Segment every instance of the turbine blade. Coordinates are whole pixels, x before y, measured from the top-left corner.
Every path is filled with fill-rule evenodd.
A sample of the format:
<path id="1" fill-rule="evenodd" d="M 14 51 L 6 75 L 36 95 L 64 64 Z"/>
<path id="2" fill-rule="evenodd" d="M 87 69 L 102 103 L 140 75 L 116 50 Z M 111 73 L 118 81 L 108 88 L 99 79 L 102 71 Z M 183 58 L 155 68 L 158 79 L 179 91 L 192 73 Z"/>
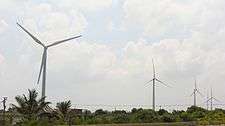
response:
<path id="1" fill-rule="evenodd" d="M 212 99 L 210 98 L 208 99 L 203 103 L 206 103 L 210 101 Z"/>
<path id="2" fill-rule="evenodd" d="M 155 79 L 155 67 L 153 57 L 152 59 L 153 71 L 153 76 Z"/>
<path id="3" fill-rule="evenodd" d="M 160 82 L 162 84 L 167 87 L 171 87 L 170 88 L 172 87 L 167 84 L 163 82 L 156 78 L 156 81 Z"/>
<path id="4" fill-rule="evenodd" d="M 147 82 L 146 83 L 146 84 L 149 83 L 153 81 L 153 79 Z"/>
<path id="5" fill-rule="evenodd" d="M 213 97 L 212 97 L 214 100 L 220 103 L 222 102 L 217 99 Z"/>
<path id="6" fill-rule="evenodd" d="M 197 89 L 196 88 L 197 93 L 201 95 L 203 97 L 205 96 Z"/>
<path id="7" fill-rule="evenodd" d="M 195 89 L 197 89 L 197 81 L 195 76 Z"/>
<path id="8" fill-rule="evenodd" d="M 28 29 L 27 31 L 23 26 L 18 23 L 16 24 L 24 31 L 37 43 L 43 46 L 44 47 L 46 46 L 39 40 L 35 37 L 29 32 L 28 33 Z"/>
<path id="9" fill-rule="evenodd" d="M 42 73 L 44 62 L 46 56 L 44 55 L 46 55 L 46 51 L 44 50 L 42 57 L 42 59 L 39 73 L 38 78 L 37 84 L 39 84 L 41 75 Z"/>
<path id="10" fill-rule="evenodd" d="M 193 96 L 194 95 L 194 91 L 193 93 L 189 96 Z"/>
<path id="11" fill-rule="evenodd" d="M 67 41 L 81 37 L 81 35 L 73 37 L 70 38 L 58 41 L 55 42 L 47 46 L 48 47 L 54 46 Z"/>

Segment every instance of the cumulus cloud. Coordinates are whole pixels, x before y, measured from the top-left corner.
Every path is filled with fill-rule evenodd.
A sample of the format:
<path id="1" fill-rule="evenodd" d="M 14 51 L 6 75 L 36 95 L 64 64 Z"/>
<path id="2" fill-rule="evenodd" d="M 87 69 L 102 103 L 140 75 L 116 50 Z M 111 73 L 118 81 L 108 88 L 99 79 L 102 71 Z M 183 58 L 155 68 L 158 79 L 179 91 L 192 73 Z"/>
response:
<path id="1" fill-rule="evenodd" d="M 182 41 L 174 39 L 166 39 L 156 43 L 152 43 L 144 40 L 129 42 L 122 49 L 121 57 L 118 57 L 114 51 L 107 45 L 88 43 L 84 42 L 76 43 L 71 47 L 72 44 L 63 46 L 61 52 L 51 51 L 51 56 L 49 60 L 50 69 L 59 74 L 54 76 L 58 76 L 62 73 L 74 76 L 57 79 L 63 82 L 68 79 L 71 82 L 78 82 L 72 86 L 68 87 L 76 87 L 78 91 L 87 88 L 86 91 L 90 92 L 94 92 L 97 94 L 93 98 L 93 102 L 97 103 L 106 100 L 109 104 L 113 101 L 117 103 L 136 103 L 149 104 L 149 97 L 144 97 L 142 96 L 150 96 L 150 92 L 147 91 L 152 86 L 146 87 L 145 83 L 152 78 L 152 65 L 151 61 L 153 57 L 156 63 L 157 75 L 160 79 L 174 87 L 172 89 L 164 88 L 158 84 L 157 89 L 157 97 L 165 100 L 158 100 L 157 102 L 162 104 L 169 103 L 190 103 L 191 98 L 187 97 L 192 90 L 195 76 L 196 78 L 197 76 L 198 84 L 204 94 L 211 84 L 218 90 L 223 91 L 216 87 L 224 87 L 221 83 L 225 80 L 221 78 L 225 73 L 218 69 L 225 69 L 222 64 L 223 64 L 225 57 L 224 50 L 223 48 L 219 48 L 215 51 L 216 46 L 203 47 L 201 46 L 211 42 L 204 39 L 197 40 L 196 38 L 191 38 Z M 102 93 L 107 94 L 111 97 L 115 97 L 114 91 L 120 94 L 124 94 L 124 96 L 120 96 L 121 99 L 111 99 L 111 101 L 107 101 L 106 97 L 102 96 Z M 138 89 L 143 92 L 133 95 L 133 89 Z M 86 98 L 83 102 L 90 103 L 88 99 L 88 94 L 87 93 Z M 97 88 L 103 88 L 100 93 L 96 93 Z M 69 89 L 66 89 L 72 92 L 73 88 Z M 64 51 L 64 48 L 71 50 Z M 222 95 L 217 94 L 221 99 Z M 123 90 L 118 90 L 118 88 L 123 88 Z M 165 96 L 165 92 L 170 93 Z M 78 88 L 77 84 L 82 86 Z M 171 99 L 168 97 L 177 97 Z M 136 98 L 128 97 L 129 95 Z M 180 93 L 180 97 L 176 95 Z M 203 98 L 199 102 L 203 102 Z M 62 58 L 57 59 L 58 56 Z M 75 98 L 80 101 L 78 97 Z M 94 90 L 90 89 L 88 88 L 96 89 Z M 179 91 L 173 91 L 179 89 Z M 141 99 L 137 100 L 137 99 L 143 97 Z M 219 75 L 217 76 L 212 76 L 213 75 Z"/>
<path id="2" fill-rule="evenodd" d="M 85 42 L 76 42 L 74 43 L 69 43 L 61 46 L 60 49 L 53 49 L 49 51 L 51 53 L 49 59 L 50 57 L 50 64 L 53 64 L 52 68 L 55 69 L 61 70 L 66 69 L 71 69 L 69 68 L 75 64 L 76 64 L 73 68 L 78 70 L 79 72 L 85 69 L 90 72 L 86 74 L 99 74 L 97 73 L 103 74 L 109 70 L 107 69 L 110 69 L 114 63 L 116 59 L 116 57 L 114 53 L 110 48 L 109 46 L 101 44 Z M 61 57 L 60 59 L 57 57 Z M 67 64 L 66 66 L 64 65 Z"/>
<path id="3" fill-rule="evenodd" d="M 159 38 L 181 38 L 181 39 L 189 37 L 194 31 L 209 32 L 213 32 L 225 27 L 224 26 L 224 14 L 223 16 L 224 9 L 223 7 L 225 4 L 223 0 L 213 1 L 211 0 L 207 1 L 203 0 L 195 1 L 190 1 L 186 0 L 182 1 L 166 0 L 162 1 L 148 0 L 139 1 L 135 0 L 126 0 L 123 6 L 125 17 L 125 24 L 129 23 L 133 24 L 134 23 L 138 23 L 138 26 L 142 27 L 144 31 L 143 35 L 147 36 Z"/>
<path id="4" fill-rule="evenodd" d="M 198 85 L 204 93 L 211 84 L 218 91 L 214 93 L 219 99 L 223 100 L 223 94 L 220 93 L 225 86 L 223 85 L 225 73 L 224 71 L 225 53 L 224 47 L 225 33 L 223 9 L 224 2 L 222 0 L 214 1 L 206 1 L 202 0 L 191 2 L 187 0 L 182 1 L 170 0 L 159 1 L 147 0 L 128 0 L 123 3 L 123 22 L 113 21 L 108 22 L 108 30 L 113 34 L 119 31 L 115 27 L 127 28 L 121 31 L 129 35 L 137 30 L 141 35 L 133 40 L 123 42 L 123 46 L 115 49 L 112 45 L 119 42 L 104 42 L 97 36 L 89 40 L 88 35 L 76 40 L 51 48 L 48 53 L 47 91 L 48 99 L 54 103 L 60 100 L 71 99 L 75 104 L 146 104 L 150 106 L 151 102 L 151 85 L 145 85 L 146 82 L 152 78 L 152 59 L 154 57 L 158 78 L 174 87 L 169 89 L 157 84 L 157 104 L 191 103 L 192 99 L 189 96 L 192 90 L 195 75 L 198 81 Z M 0 5 L 0 13 L 4 20 L 0 21 L 0 27 L 6 21 L 11 32 L 5 32 L 6 35 L 1 43 L 0 51 L 6 51 L 4 58 L 4 67 L 0 70 L 2 74 L 0 80 L 6 90 L 0 91 L 0 95 L 8 95 L 12 100 L 15 95 L 24 93 L 29 88 L 41 89 L 41 85 L 36 85 L 37 76 L 39 71 L 42 49 L 41 47 L 37 46 L 29 36 L 15 25 L 16 20 L 46 44 L 75 35 L 86 33 L 91 29 L 90 25 L 94 25 L 87 17 L 94 14 L 99 15 L 100 10 L 110 9 L 112 2 L 111 0 L 104 0 L 94 1 L 90 0 L 74 1 L 53 1 L 49 0 L 45 2 L 24 1 L 20 2 L 10 0 Z M 7 5 L 10 9 L 3 7 L 3 5 Z M 125 26 L 117 26 L 122 23 Z M 149 40 L 149 36 L 153 38 Z"/>
<path id="5" fill-rule="evenodd" d="M 29 12 L 31 13 L 26 13 L 22 15 L 21 15 L 20 19 L 22 19 L 21 22 L 29 31 L 33 33 L 37 36 L 47 44 L 49 44 L 57 40 L 67 37 L 67 38 L 72 36 L 81 34 L 87 26 L 87 22 L 83 14 L 78 11 L 72 9 L 66 13 L 62 11 L 55 11 L 53 7 L 49 4 L 43 3 L 45 4 L 35 5 L 31 5 L 23 11 L 25 12 Z"/>

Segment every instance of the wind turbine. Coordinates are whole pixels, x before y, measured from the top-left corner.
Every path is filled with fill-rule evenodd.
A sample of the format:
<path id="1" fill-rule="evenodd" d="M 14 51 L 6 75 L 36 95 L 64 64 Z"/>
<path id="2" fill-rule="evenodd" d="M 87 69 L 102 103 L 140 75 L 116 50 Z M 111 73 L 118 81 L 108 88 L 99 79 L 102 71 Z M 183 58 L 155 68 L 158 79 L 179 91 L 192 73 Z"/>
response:
<path id="1" fill-rule="evenodd" d="M 201 95 L 202 97 L 203 95 L 197 88 L 197 82 L 195 77 L 195 82 L 193 94 L 192 92 L 191 96 L 194 96 L 194 106 L 197 106 L 197 93 Z"/>
<path id="2" fill-rule="evenodd" d="M 37 83 L 39 83 L 41 76 L 42 74 L 42 97 L 45 97 L 46 83 L 46 70 L 47 56 L 47 52 L 49 47 L 52 47 L 58 45 L 67 41 L 75 39 L 81 37 L 81 35 L 69 38 L 62 40 L 57 41 L 52 43 L 53 44 L 46 45 L 38 39 L 27 30 L 21 25 L 18 23 L 16 24 L 25 32 L 38 44 L 42 46 L 44 50 L 43 51 L 41 64 L 39 73 Z"/>
<path id="3" fill-rule="evenodd" d="M 211 95 L 209 99 L 207 99 L 206 103 L 207 101 L 207 105 L 210 100 L 210 109 L 212 112 L 213 108 L 213 100 L 218 101 L 216 102 L 221 102 L 218 100 L 214 97 L 213 98 L 212 87 L 211 90 Z"/>
<path id="4" fill-rule="evenodd" d="M 152 83 L 153 85 L 153 97 L 152 101 L 153 99 L 152 104 L 152 108 L 155 112 L 155 88 L 156 84 L 155 86 L 156 82 L 158 82 L 162 84 L 167 87 L 171 87 L 170 86 L 163 82 L 157 78 L 156 79 L 156 75 L 154 61 L 152 58 L 153 72 L 153 79 L 147 82 L 147 83 L 154 82 Z"/>

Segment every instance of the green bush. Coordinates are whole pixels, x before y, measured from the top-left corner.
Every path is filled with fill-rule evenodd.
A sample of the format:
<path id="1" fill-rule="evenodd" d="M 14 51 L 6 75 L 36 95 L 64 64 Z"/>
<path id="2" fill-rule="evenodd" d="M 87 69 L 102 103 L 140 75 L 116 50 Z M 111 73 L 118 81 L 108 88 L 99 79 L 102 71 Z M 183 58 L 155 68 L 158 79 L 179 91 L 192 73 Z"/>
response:
<path id="1" fill-rule="evenodd" d="M 162 116 L 163 123 L 164 122 L 175 122 L 176 120 L 176 119 L 173 115 L 168 113 L 164 113 Z"/>

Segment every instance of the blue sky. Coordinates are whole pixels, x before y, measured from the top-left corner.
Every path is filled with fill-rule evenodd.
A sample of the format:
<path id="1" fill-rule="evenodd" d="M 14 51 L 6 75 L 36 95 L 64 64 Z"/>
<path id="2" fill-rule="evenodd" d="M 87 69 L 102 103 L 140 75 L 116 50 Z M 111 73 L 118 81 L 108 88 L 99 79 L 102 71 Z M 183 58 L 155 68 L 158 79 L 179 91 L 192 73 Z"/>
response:
<path id="1" fill-rule="evenodd" d="M 48 98 L 54 105 L 57 101 L 68 100 L 72 100 L 73 106 L 77 104 L 122 104 L 145 105 L 151 107 L 152 95 L 152 89 L 151 85 L 147 86 L 145 83 L 152 78 L 152 67 L 151 60 L 154 58 L 157 70 L 157 75 L 162 80 L 170 84 L 174 88 L 168 88 L 158 85 L 156 90 L 157 104 L 192 104 L 193 100 L 190 96 L 193 89 L 194 81 L 195 76 L 198 81 L 198 86 L 205 96 L 211 86 L 215 91 L 215 96 L 223 102 L 225 94 L 222 93 L 225 87 L 224 82 L 225 69 L 224 65 L 225 59 L 225 46 L 224 41 L 225 27 L 224 0 L 200 0 L 196 1 L 184 0 L 166 0 L 162 1 L 152 0 L 63 0 L 47 0 L 31 1 L 23 0 L 19 1 L 15 0 L 4 0 L 0 2 L 0 84 L 2 84 L 0 91 L 0 96 L 8 96 L 11 103 L 14 102 L 14 96 L 25 93 L 28 88 L 35 88 L 40 92 L 42 86 L 36 84 L 37 77 L 40 64 L 41 55 L 43 50 L 25 33 L 16 26 L 17 21 L 45 43 L 49 44 L 55 41 L 75 35 L 83 34 L 82 38 L 58 46 L 49 50 L 47 81 L 47 94 Z M 205 98 L 198 97 L 198 103 L 201 104 L 205 101 Z"/>

